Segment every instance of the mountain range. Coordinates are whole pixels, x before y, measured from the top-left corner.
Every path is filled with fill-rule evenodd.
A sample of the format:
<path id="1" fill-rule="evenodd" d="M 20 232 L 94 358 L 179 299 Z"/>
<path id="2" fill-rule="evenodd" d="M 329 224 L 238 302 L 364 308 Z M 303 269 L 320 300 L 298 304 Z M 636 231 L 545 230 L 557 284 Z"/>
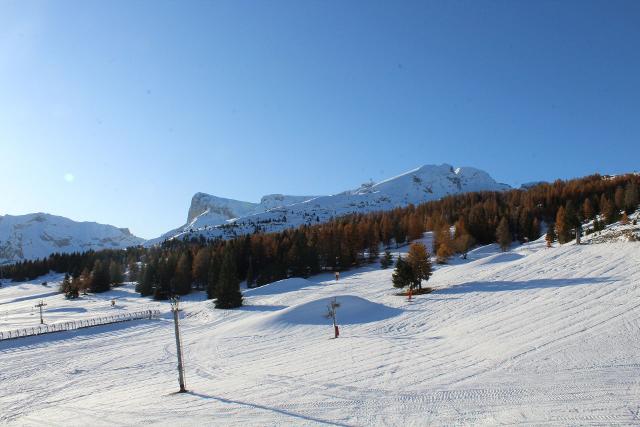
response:
<path id="1" fill-rule="evenodd" d="M 362 213 L 392 209 L 396 207 L 439 199 L 448 195 L 477 191 L 501 191 L 511 188 L 506 184 L 497 183 L 487 172 L 471 167 L 455 168 L 447 163 L 440 165 L 426 165 L 378 183 L 368 182 L 354 189 L 327 196 L 300 196 L 274 195 L 264 196 L 259 204 L 221 198 L 203 193 L 196 193 L 192 199 L 186 224 L 146 243 L 150 246 L 168 239 L 197 237 L 216 238 L 229 238 L 255 232 L 275 232 L 286 228 L 323 222 L 338 216 L 354 213 Z"/>
<path id="2" fill-rule="evenodd" d="M 320 223 L 342 215 L 387 210 L 410 204 L 417 204 L 455 194 L 478 191 L 502 191 L 510 188 L 507 184 L 497 183 L 487 172 L 471 167 L 455 168 L 448 164 L 436 165 L 426 165 L 378 183 L 368 182 L 356 188 L 332 195 L 316 196 L 297 196 L 278 194 L 266 195 L 257 203 L 229 199 L 198 192 L 192 198 L 185 224 L 158 237 L 147 241 L 131 234 L 128 229 L 90 222 L 77 222 L 63 217 L 42 213 L 13 216 L 9 215 L 0 216 L 0 264 L 44 257 L 52 253 L 121 248 L 143 244 L 150 246 L 169 239 L 198 237 L 213 238 L 230 238 L 256 232 L 274 232 L 299 225 Z"/>
<path id="3" fill-rule="evenodd" d="M 56 252 L 62 253 L 81 252 L 89 250 L 118 249 L 142 244 L 145 240 L 131 234 L 128 229 L 92 222 L 77 222 L 67 218 L 44 213 L 34 213 L 23 215 L 8 215 L 0 216 L 0 264 L 45 257 Z"/>

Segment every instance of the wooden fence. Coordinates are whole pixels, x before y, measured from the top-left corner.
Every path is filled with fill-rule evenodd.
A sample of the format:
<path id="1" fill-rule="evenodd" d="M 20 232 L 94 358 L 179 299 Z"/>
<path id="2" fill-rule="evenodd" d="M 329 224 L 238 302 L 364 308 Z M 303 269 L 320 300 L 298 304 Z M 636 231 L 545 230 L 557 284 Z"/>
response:
<path id="1" fill-rule="evenodd" d="M 118 314 L 114 315 L 56 323 L 23 328 L 7 331 L 0 331 L 0 341 L 5 340 L 47 334 L 57 332 L 74 330 L 103 325 L 143 319 L 158 319 L 160 315 L 160 310 L 145 310 L 136 312 Z"/>

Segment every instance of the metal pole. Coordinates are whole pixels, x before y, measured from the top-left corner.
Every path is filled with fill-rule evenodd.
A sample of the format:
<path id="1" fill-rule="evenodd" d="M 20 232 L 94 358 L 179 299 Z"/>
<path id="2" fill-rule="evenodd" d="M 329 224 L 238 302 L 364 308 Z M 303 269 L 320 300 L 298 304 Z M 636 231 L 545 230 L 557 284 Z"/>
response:
<path id="1" fill-rule="evenodd" d="M 179 326 L 179 308 L 178 304 L 179 300 L 177 298 L 173 298 L 171 302 L 173 315 L 174 319 L 175 335 L 177 352 L 178 366 L 180 392 L 186 392 L 184 373 L 183 358 L 181 342 Z"/>
<path id="2" fill-rule="evenodd" d="M 35 307 L 37 307 L 39 308 L 40 316 L 40 323 L 43 324 L 44 324 L 43 319 L 43 307 L 46 306 L 46 305 L 42 299 Z"/>

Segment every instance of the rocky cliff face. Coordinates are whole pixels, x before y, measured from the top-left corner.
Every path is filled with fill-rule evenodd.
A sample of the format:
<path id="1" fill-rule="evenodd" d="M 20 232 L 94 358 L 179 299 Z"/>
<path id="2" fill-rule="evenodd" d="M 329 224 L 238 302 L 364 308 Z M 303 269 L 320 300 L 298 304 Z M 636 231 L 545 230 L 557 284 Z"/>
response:
<path id="1" fill-rule="evenodd" d="M 189 212 L 189 221 L 183 226 L 149 242 L 151 244 L 173 238 L 187 238 L 197 236 L 229 238 L 258 231 L 271 232 L 301 225 L 326 221 L 333 217 L 353 213 L 392 209 L 396 207 L 422 203 L 449 195 L 477 191 L 501 191 L 511 188 L 507 185 L 496 182 L 489 174 L 479 169 L 468 167 L 455 168 L 449 164 L 427 165 L 378 183 L 367 183 L 355 189 L 329 196 L 288 196 L 276 194 L 263 197 L 260 203 L 255 204 L 216 197 L 199 192 L 194 196 Z"/>

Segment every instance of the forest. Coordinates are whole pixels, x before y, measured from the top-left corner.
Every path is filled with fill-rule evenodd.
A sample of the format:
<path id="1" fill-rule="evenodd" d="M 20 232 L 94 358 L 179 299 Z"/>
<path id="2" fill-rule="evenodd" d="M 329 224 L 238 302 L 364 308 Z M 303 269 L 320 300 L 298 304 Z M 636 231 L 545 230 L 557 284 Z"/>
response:
<path id="1" fill-rule="evenodd" d="M 227 240 L 208 240 L 203 237 L 186 240 L 171 240 L 154 247 L 134 247 L 123 250 L 62 254 L 56 253 L 44 259 L 26 261 L 2 267 L 2 276 L 18 281 L 32 280 L 51 271 L 68 274 L 64 289 L 74 296 L 81 292 L 102 292 L 127 280 L 137 282 L 136 289 L 141 295 L 161 299 L 187 294 L 193 290 L 206 290 L 208 298 L 216 299 L 216 308 L 238 307 L 242 302 L 240 283 L 245 280 L 249 288 L 290 277 L 307 277 L 323 271 L 339 271 L 378 261 L 381 250 L 400 246 L 420 238 L 426 230 L 434 233 L 432 253 L 438 263 L 446 263 L 449 258 L 457 254 L 463 257 L 474 246 L 497 242 L 505 249 L 514 241 L 525 242 L 539 238 L 545 230 L 552 230 L 551 235 L 561 243 L 569 242 L 583 223 L 595 220 L 588 232 L 592 232 L 618 220 L 638 208 L 640 176 L 629 174 L 616 177 L 595 175 L 573 180 L 542 183 L 526 189 L 515 189 L 503 192 L 479 192 L 448 196 L 439 200 L 394 209 L 390 211 L 348 215 L 320 224 L 288 229 L 277 233 L 256 233 Z M 381 262 L 389 263 L 388 255 Z"/>

